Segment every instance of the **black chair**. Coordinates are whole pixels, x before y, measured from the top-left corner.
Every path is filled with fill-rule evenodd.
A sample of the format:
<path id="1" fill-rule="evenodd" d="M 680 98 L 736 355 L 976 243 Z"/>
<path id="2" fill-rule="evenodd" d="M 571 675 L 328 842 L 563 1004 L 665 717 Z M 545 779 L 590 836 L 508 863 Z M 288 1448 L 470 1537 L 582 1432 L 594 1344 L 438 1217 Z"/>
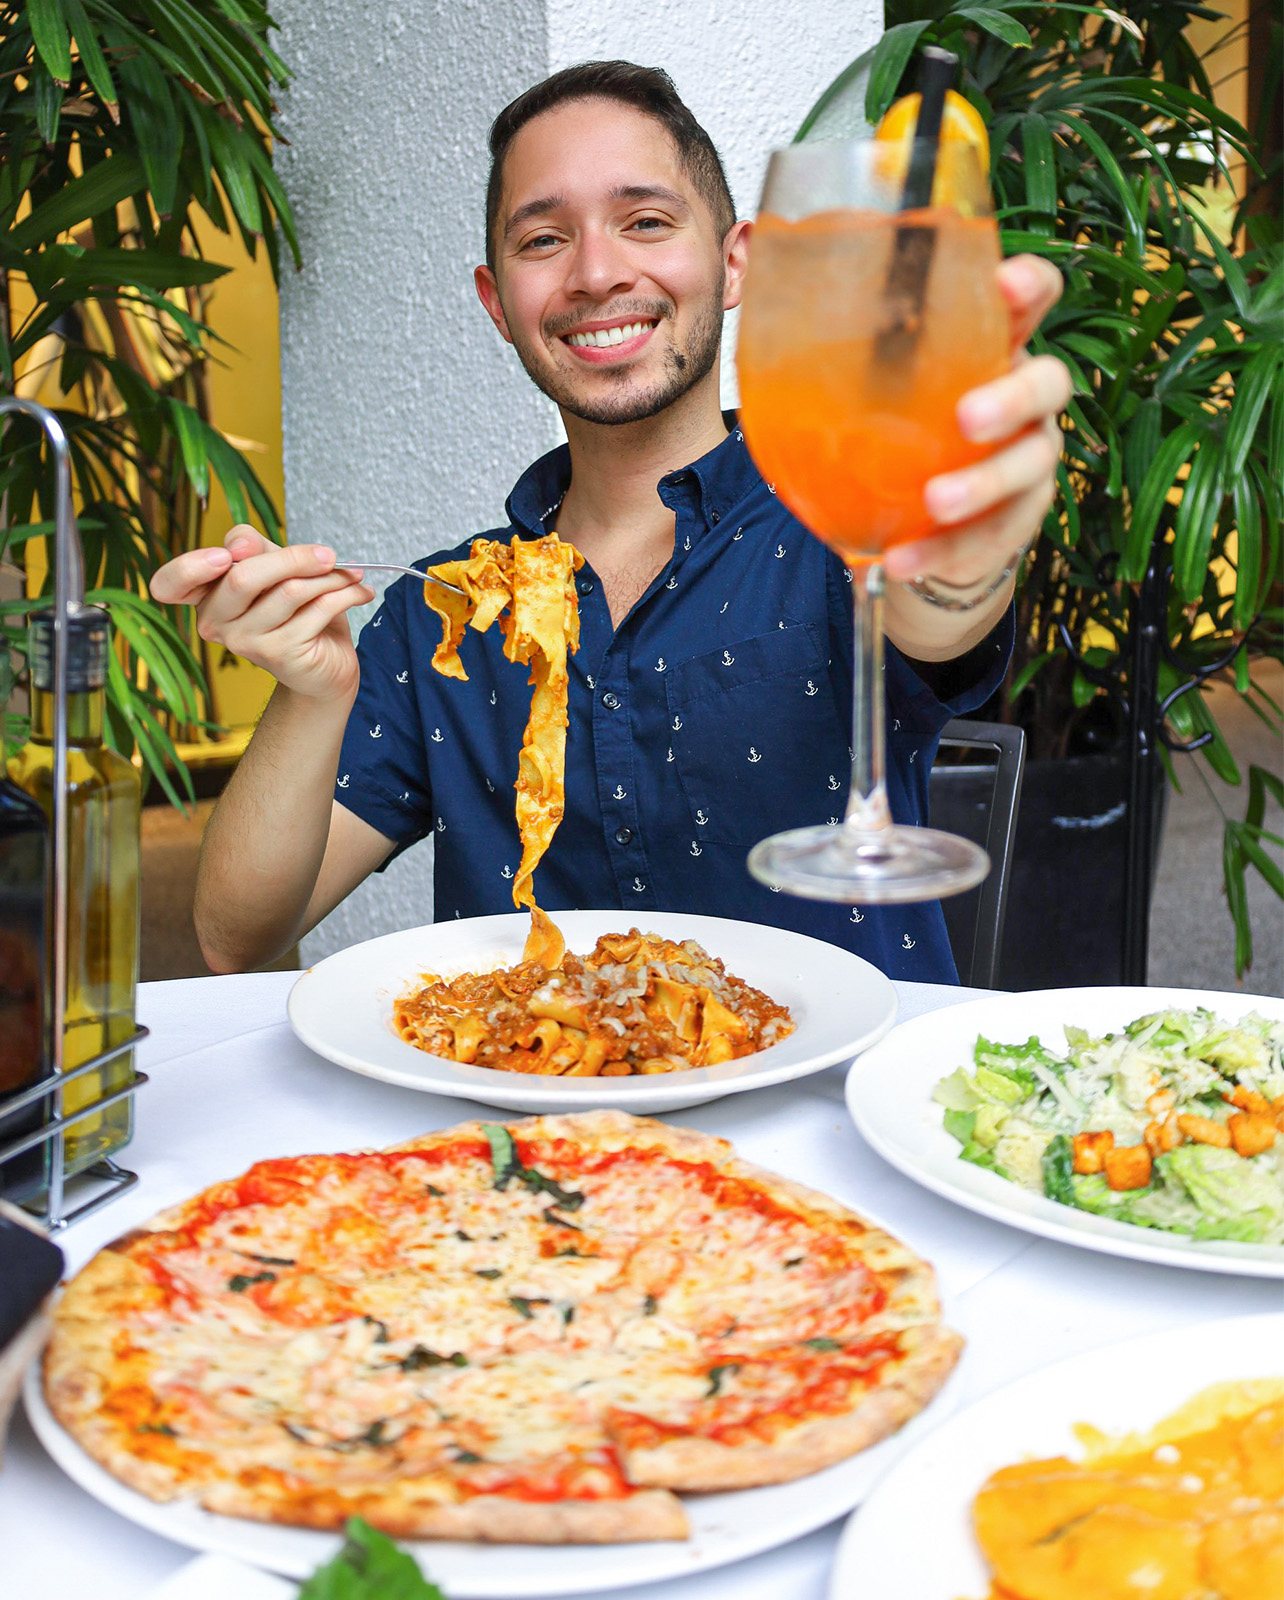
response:
<path id="1" fill-rule="evenodd" d="M 1003 724 L 954 719 L 945 726 L 929 784 L 930 825 L 967 837 L 985 848 L 992 861 L 991 872 L 978 887 L 966 893 L 945 898 L 941 904 L 962 985 L 993 989 L 997 981 L 1025 754 L 1024 730 Z"/>

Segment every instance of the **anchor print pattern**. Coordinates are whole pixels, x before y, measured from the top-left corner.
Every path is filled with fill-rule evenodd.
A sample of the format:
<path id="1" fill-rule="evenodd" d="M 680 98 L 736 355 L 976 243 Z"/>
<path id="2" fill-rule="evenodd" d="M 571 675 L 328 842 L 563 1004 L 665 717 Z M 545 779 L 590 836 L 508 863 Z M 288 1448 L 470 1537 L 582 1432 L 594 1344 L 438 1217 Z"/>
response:
<path id="1" fill-rule="evenodd" d="M 901 947 L 905 950 L 911 950 L 915 947 L 916 941 L 911 938 L 907 931 L 903 935 Z"/>
<path id="2" fill-rule="evenodd" d="M 347 789 L 350 785 L 350 774 L 344 773 L 338 781 L 337 787 L 341 789 Z"/>
<path id="3" fill-rule="evenodd" d="M 627 793 L 621 785 L 617 784 L 612 794 L 612 798 L 618 801 L 627 798 Z"/>
<path id="4" fill-rule="evenodd" d="M 432 742 L 440 743 L 443 742 L 444 737 L 439 727 L 435 727 L 431 739 Z"/>
<path id="5" fill-rule="evenodd" d="M 747 758 L 750 764 L 755 764 L 761 761 L 762 757 L 761 753 L 757 751 L 755 747 L 750 746 Z"/>
<path id="6" fill-rule="evenodd" d="M 690 855 L 693 857 L 698 857 L 703 854 L 702 849 L 696 841 L 692 839 L 690 846 Z"/>
<path id="7" fill-rule="evenodd" d="M 804 693 L 807 697 L 812 697 L 819 693 L 818 687 L 812 680 L 808 679 L 805 686 Z"/>
<path id="8" fill-rule="evenodd" d="M 857 907 L 853 907 L 849 919 L 853 924 L 858 924 L 864 920 L 864 915 Z"/>
<path id="9" fill-rule="evenodd" d="M 400 684 L 404 684 L 408 682 L 409 675 L 408 671 L 404 670 L 396 674 L 396 681 Z"/>
<path id="10" fill-rule="evenodd" d="M 375 739 L 383 738 L 381 724 L 377 723 L 369 731 L 370 738 Z"/>

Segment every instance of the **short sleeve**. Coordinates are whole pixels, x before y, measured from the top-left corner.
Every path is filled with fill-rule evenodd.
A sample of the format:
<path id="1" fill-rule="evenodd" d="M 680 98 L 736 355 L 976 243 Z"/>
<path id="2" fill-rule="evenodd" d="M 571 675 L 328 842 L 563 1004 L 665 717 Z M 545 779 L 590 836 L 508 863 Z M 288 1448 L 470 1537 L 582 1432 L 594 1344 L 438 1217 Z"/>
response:
<path id="1" fill-rule="evenodd" d="M 362 629 L 357 645 L 361 681 L 342 741 L 334 799 L 402 848 L 426 836 L 432 831 L 432 799 L 425 744 L 416 695 L 404 603 L 407 582 L 391 586 L 383 603 Z"/>

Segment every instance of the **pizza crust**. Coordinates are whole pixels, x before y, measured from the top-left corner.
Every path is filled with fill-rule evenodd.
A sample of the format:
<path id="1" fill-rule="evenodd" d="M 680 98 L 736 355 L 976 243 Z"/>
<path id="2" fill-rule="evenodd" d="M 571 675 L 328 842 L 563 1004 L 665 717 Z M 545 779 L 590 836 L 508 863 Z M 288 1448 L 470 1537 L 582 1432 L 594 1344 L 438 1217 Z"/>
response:
<path id="1" fill-rule="evenodd" d="M 349 1516 L 359 1515 L 393 1537 L 474 1541 L 495 1543 L 586 1544 L 686 1539 L 690 1532 L 682 1502 L 664 1488 L 644 1489 L 622 1499 L 529 1502 L 491 1494 L 452 1504 L 416 1499 L 412 1485 L 385 1492 L 370 1490 L 346 1494 L 276 1495 L 259 1487 L 231 1481 L 214 1484 L 200 1497 L 205 1509 L 225 1514 L 329 1531 L 341 1529 Z"/>

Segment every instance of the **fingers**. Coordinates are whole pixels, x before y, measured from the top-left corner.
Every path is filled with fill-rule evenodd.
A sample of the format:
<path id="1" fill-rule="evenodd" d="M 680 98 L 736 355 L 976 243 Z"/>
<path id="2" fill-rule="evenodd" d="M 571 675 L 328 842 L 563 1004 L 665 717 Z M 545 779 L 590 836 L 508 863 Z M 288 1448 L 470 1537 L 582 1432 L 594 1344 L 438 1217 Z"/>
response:
<path id="1" fill-rule="evenodd" d="M 1071 396 L 1072 386 L 1068 369 L 1056 357 L 1045 355 L 1020 360 L 1013 371 L 964 395 L 959 401 L 956 413 L 961 433 L 973 442 L 986 443 L 1009 438 L 1033 424 L 1056 418 L 1065 408 Z"/>
<path id="2" fill-rule="evenodd" d="M 233 530 L 238 537 L 228 549 L 233 559 L 225 574 L 200 607 L 202 636 L 215 637 L 214 633 L 205 634 L 206 624 L 215 630 L 222 629 L 247 613 L 266 592 L 295 579 L 316 579 L 333 573 L 334 552 L 326 546 L 302 545 L 280 547 L 264 540 L 258 548 L 243 535 L 253 530 Z M 351 574 L 336 575 L 338 582 L 351 583 Z M 296 592 L 296 602 L 301 603 L 303 597 Z"/>
<path id="3" fill-rule="evenodd" d="M 227 574 L 235 563 L 249 555 L 278 548 L 250 525 L 240 524 L 233 527 L 224 538 L 223 547 L 209 547 L 187 552 L 158 568 L 149 582 L 150 593 L 161 603 L 199 605 L 215 582 Z"/>
<path id="4" fill-rule="evenodd" d="M 1063 289 L 1063 279 L 1056 267 L 1041 257 L 1027 254 L 1013 257 L 1002 262 L 997 273 L 998 288 L 1010 311 L 1012 348 L 1016 349 L 1026 344 L 1042 319 L 1060 297 Z"/>
<path id="5" fill-rule="evenodd" d="M 198 604 L 216 581 L 231 568 L 234 558 L 223 548 L 203 548 L 188 552 L 167 562 L 152 575 L 149 586 L 152 597 L 164 604 Z"/>
<path id="6" fill-rule="evenodd" d="M 321 594 L 294 612 L 271 636 L 272 644 L 286 650 L 297 650 L 322 634 L 335 620 L 352 607 L 372 601 L 376 597 L 372 586 L 360 583 L 350 583 L 341 587 Z"/>
<path id="7" fill-rule="evenodd" d="M 243 611 L 225 619 L 211 615 L 208 608 L 202 612 L 201 625 L 217 627 L 221 641 L 239 654 L 244 654 L 268 634 L 274 633 L 326 595 L 347 592 L 347 606 L 373 599 L 373 591 L 367 586 L 353 579 L 349 572 L 333 570 L 318 576 L 300 576 L 287 578 L 269 587 Z"/>
<path id="8" fill-rule="evenodd" d="M 923 494 L 928 510 L 937 523 L 947 527 L 974 520 L 1008 500 L 1038 486 L 1051 487 L 1059 455 L 1059 434 L 1043 425 L 1028 430 L 984 460 L 964 470 L 930 479 Z"/>
<path id="9" fill-rule="evenodd" d="M 1054 498 L 1051 485 L 1045 482 L 1034 485 L 961 528 L 940 536 L 903 545 L 887 552 L 884 563 L 888 578 L 899 581 L 922 575 L 965 589 L 992 578 L 1003 568 L 1014 563 L 1038 531 Z"/>

